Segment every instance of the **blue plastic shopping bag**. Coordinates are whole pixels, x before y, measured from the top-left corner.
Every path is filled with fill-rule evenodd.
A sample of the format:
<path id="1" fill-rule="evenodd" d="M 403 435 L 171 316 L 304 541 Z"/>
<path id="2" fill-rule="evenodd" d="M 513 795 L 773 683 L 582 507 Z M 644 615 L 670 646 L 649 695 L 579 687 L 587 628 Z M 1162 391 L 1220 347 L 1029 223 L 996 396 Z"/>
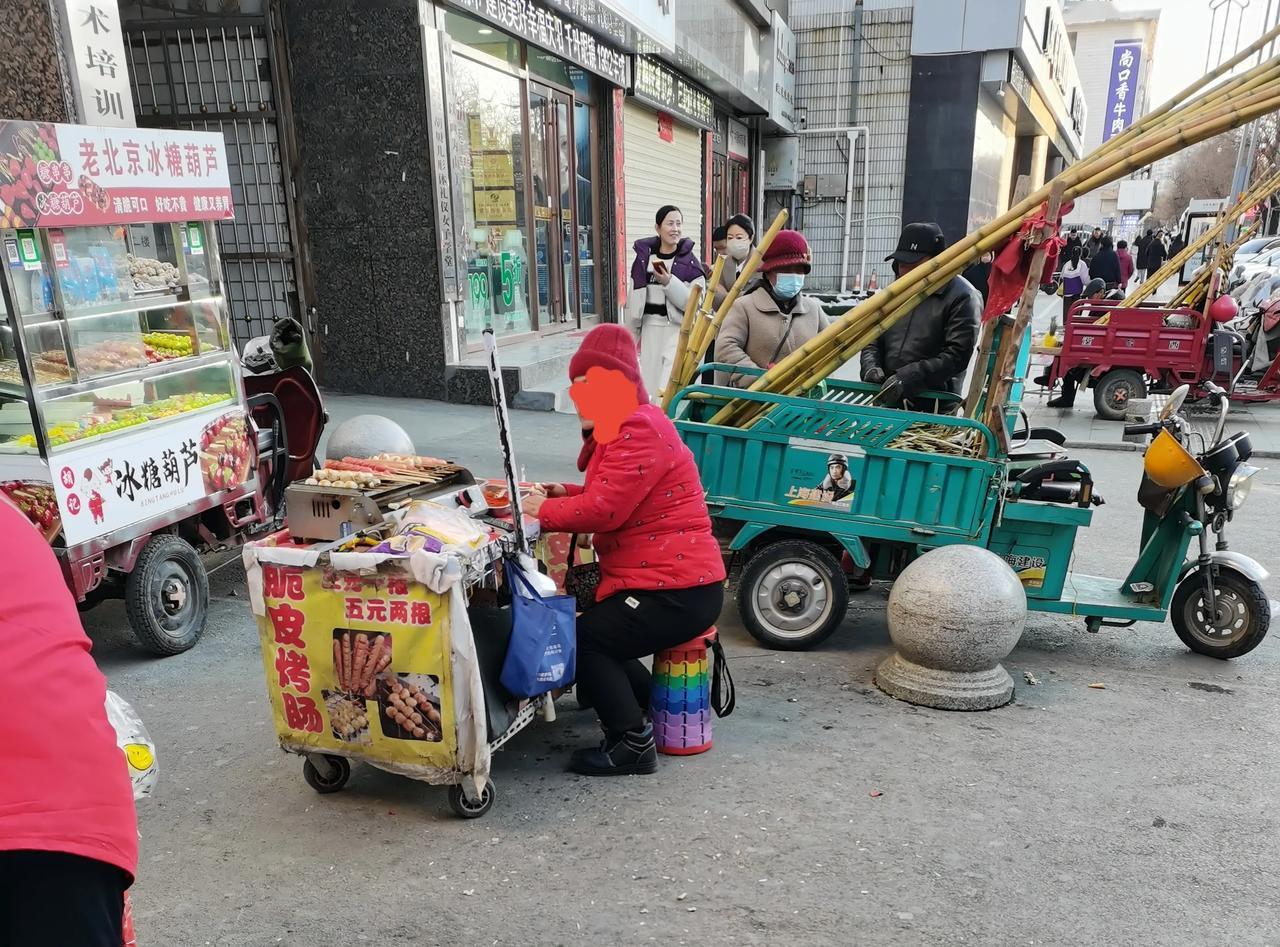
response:
<path id="1" fill-rule="evenodd" d="M 510 642 L 500 677 L 502 684 L 513 694 L 523 697 L 534 697 L 573 682 L 576 671 L 576 603 L 574 597 L 565 595 L 541 596 L 516 564 L 508 563 L 504 571 L 512 586 L 512 628 Z"/>

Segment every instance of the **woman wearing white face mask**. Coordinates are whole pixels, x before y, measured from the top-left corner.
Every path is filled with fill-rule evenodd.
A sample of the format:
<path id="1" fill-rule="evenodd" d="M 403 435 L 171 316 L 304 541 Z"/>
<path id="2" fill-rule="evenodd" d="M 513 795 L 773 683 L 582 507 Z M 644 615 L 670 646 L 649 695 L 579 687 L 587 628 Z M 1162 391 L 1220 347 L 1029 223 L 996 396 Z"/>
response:
<path id="1" fill-rule="evenodd" d="M 779 232 L 766 251 L 760 267 L 764 279 L 753 291 L 740 297 L 730 309 L 720 330 L 715 347 L 715 361 L 743 367 L 767 369 L 807 342 L 827 326 L 829 321 L 817 300 L 802 293 L 805 277 L 810 272 L 810 251 L 805 239 L 798 231 L 784 230 Z M 716 372 L 716 383 L 745 388 L 758 376 L 723 372 Z"/>
<path id="2" fill-rule="evenodd" d="M 754 225 L 750 218 L 742 214 L 738 214 L 731 217 L 725 226 L 725 238 L 724 242 L 726 262 L 723 267 L 719 284 L 714 289 L 713 297 L 715 308 L 719 307 L 727 296 L 735 281 L 743 265 L 750 255 L 754 242 Z"/>

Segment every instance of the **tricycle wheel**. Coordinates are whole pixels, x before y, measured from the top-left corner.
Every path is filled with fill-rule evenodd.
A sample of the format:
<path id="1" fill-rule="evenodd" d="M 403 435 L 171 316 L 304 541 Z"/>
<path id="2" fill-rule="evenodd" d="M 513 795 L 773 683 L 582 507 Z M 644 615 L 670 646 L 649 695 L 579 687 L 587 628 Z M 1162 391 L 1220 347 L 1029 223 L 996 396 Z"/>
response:
<path id="1" fill-rule="evenodd" d="M 479 799 L 474 801 L 468 799 L 461 785 L 456 784 L 449 787 L 449 803 L 455 814 L 464 819 L 477 819 L 486 814 L 492 807 L 496 798 L 496 789 L 492 780 L 486 780 L 484 788 Z"/>
<path id="2" fill-rule="evenodd" d="M 304 779 L 317 793 L 328 794 L 337 792 L 344 788 L 350 777 L 351 769 L 349 761 L 343 757 L 323 753 L 323 761 L 332 769 L 327 776 L 321 773 L 311 756 L 304 757 L 303 770 Z"/>
<path id="3" fill-rule="evenodd" d="M 1184 577 L 1176 589 L 1171 606 L 1171 621 L 1178 636 L 1186 646 L 1195 652 L 1219 659 L 1234 658 L 1250 652 L 1260 644 L 1269 630 L 1270 606 L 1267 596 L 1256 582 L 1233 570 L 1220 570 L 1213 581 L 1217 609 L 1216 616 L 1206 607 L 1203 578 L 1198 567 Z"/>
<path id="4" fill-rule="evenodd" d="M 136 638 L 143 647 L 160 657 L 184 652 L 194 646 L 203 633 L 207 617 L 209 594 L 207 572 L 197 552 L 184 540 L 172 534 L 156 534 L 146 543 L 126 581 L 125 596 L 128 617 Z"/>
<path id="5" fill-rule="evenodd" d="M 1094 387 L 1094 403 L 1097 416 L 1106 420 L 1121 421 L 1126 418 L 1126 410 L 1130 402 L 1146 398 L 1147 388 L 1142 374 L 1132 369 L 1113 369 L 1102 376 Z"/>
<path id="6" fill-rule="evenodd" d="M 766 546 L 749 559 L 738 587 L 738 607 L 747 629 L 761 643 L 768 647 L 783 650 L 802 650 L 815 646 L 834 632 L 844 618 L 848 604 L 848 582 L 837 559 L 819 544 L 802 540 L 786 540 Z"/>

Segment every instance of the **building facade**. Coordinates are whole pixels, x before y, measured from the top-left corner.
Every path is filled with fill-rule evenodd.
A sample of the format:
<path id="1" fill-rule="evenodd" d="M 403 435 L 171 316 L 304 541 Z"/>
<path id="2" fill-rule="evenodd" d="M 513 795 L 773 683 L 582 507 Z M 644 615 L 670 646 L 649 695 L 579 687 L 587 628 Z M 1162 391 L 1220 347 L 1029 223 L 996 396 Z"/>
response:
<path id="1" fill-rule="evenodd" d="M 893 247 L 903 221 L 936 221 L 951 242 L 998 216 L 1020 197 L 1081 156 L 1087 110 L 1058 0 L 794 0 L 790 11 L 798 47 L 796 170 L 793 175 L 769 177 L 766 198 L 770 206 L 790 205 L 815 250 L 815 284 L 834 292 L 860 275 L 864 287 L 873 273 L 881 286 L 891 276 L 883 259 Z M 766 171 L 788 168 L 785 135 L 765 143 L 771 155 Z M 840 134 L 814 133 L 814 129 L 856 127 L 854 154 Z"/>
<path id="2" fill-rule="evenodd" d="M 237 343 L 266 333 L 281 316 L 297 317 L 308 329 L 322 384 L 344 391 L 488 402 L 482 335 L 492 330 L 502 348 L 509 393 L 528 407 L 549 407 L 582 331 L 621 315 L 634 240 L 654 234 L 653 214 L 661 204 L 678 204 L 701 257 L 708 260 L 711 227 L 734 212 L 759 213 L 760 135 L 790 126 L 775 123 L 771 33 L 786 22 L 760 0 L 712 0 L 694 5 L 654 0 L 120 0 L 101 4 L 122 28 L 131 106 L 138 125 L 219 129 L 227 142 L 238 216 L 220 233 Z M 56 10 L 77 0 L 14 0 L 34 22 L 22 63 L 4 62 L 13 77 L 7 114 L 93 122 L 70 108 Z"/>
<path id="3" fill-rule="evenodd" d="M 1086 152 L 1093 150 L 1143 116 L 1150 107 L 1149 84 L 1154 65 L 1154 50 L 1160 14 L 1160 10 L 1123 10 L 1110 0 L 1067 0 L 1064 17 L 1088 108 L 1083 144 Z M 1150 169 L 1143 169 L 1136 182 L 1116 182 L 1079 197 L 1066 223 L 1083 227 L 1101 226 L 1128 238 L 1152 208 L 1154 189 Z"/>

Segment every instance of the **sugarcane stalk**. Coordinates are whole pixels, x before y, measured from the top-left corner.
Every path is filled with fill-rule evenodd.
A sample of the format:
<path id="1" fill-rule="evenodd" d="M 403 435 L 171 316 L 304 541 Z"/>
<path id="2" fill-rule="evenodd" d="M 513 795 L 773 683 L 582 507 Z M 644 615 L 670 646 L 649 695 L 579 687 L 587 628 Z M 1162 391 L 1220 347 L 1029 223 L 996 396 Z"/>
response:
<path id="1" fill-rule="evenodd" d="M 1181 271 L 1187 261 L 1221 235 L 1230 224 L 1244 212 L 1280 188 L 1280 171 L 1253 187 L 1238 201 L 1220 215 L 1218 220 L 1198 237 L 1170 259 L 1124 300 L 1123 306 L 1133 307 L 1150 297 L 1163 283 L 1176 273 Z"/>
<path id="2" fill-rule="evenodd" d="M 942 254 L 930 261 L 931 266 L 923 264 L 897 280 L 884 291 L 867 302 L 877 301 L 883 296 L 888 301 L 899 289 L 899 284 L 903 284 L 902 291 L 910 289 L 909 283 L 920 282 L 914 277 L 928 266 L 927 275 L 931 275 L 945 266 L 944 257 L 958 255 L 955 251 L 963 249 L 971 251 L 976 244 L 977 251 L 984 252 L 999 245 L 1020 226 L 1020 219 L 1008 219 L 1012 211 L 1004 217 L 955 244 Z M 1087 179 L 1088 188 L 1077 184 L 1068 187 L 1065 193 L 1066 198 L 1074 197 L 1092 187 L 1123 176 L 1142 164 L 1134 164 L 1134 159 L 1143 159 L 1156 160 L 1177 149 L 1158 144 L 1134 153 L 1130 152 L 1129 156 L 1119 168 L 1114 168 L 1104 176 L 1109 180 L 1097 180 L 1101 175 Z M 1199 128 L 1207 138 L 1221 130 L 1220 126 L 1228 119 L 1219 115 L 1211 124 Z M 1264 102 L 1256 103 L 1252 109 L 1236 117 L 1245 120 L 1251 120 L 1254 112 L 1260 112 L 1264 105 L 1280 103 L 1280 98 Z M 828 329 L 839 331 L 843 319 L 859 311 L 857 307 Z M 950 266 L 944 277 L 949 278 L 962 267 L 956 266 L 953 272 Z M 1035 195 L 1018 205 L 1019 209 L 1032 202 Z M 921 294 L 919 298 L 924 298 L 928 292 Z M 784 367 L 782 362 L 778 364 L 780 368 Z M 760 379 L 757 383 L 764 387 Z M 1000 227 L 995 226 L 1003 221 Z M 793 356 L 800 354 L 798 350 Z"/>
<path id="3" fill-rule="evenodd" d="M 878 335 L 908 308 L 897 301 L 918 300 L 958 272 L 975 252 L 993 248 L 1017 230 L 1022 216 L 1047 197 L 1047 189 L 1042 187 L 995 221 L 962 239 L 938 256 L 907 273 L 810 340 L 753 383 L 750 390 L 768 390 L 789 393 L 809 387 L 823 376 L 813 370 L 827 367 L 833 360 L 822 361 L 833 345 L 841 357 L 851 351 L 845 340 L 858 339 L 865 346 L 869 322 Z M 1180 123 L 1172 134 L 1150 122 L 1139 122 L 1123 147 L 1109 147 L 1072 167 L 1052 183 L 1063 183 L 1065 199 L 1078 195 L 1195 142 L 1248 121 L 1280 105 L 1280 85 L 1275 80 L 1275 59 L 1255 75 L 1267 79 L 1254 84 L 1246 95 L 1212 92 L 1213 108 L 1205 101 L 1189 103 L 1181 109 L 1165 108 L 1160 112 L 1176 115 Z M 740 423 L 760 412 L 757 403 L 729 403 L 712 420 L 716 423 Z"/>
<path id="4" fill-rule="evenodd" d="M 673 363 L 672 375 L 677 380 L 672 392 L 693 381 L 693 370 L 697 364 L 696 359 L 691 359 L 691 353 L 696 347 L 699 335 L 708 319 L 708 313 L 714 294 L 714 288 L 719 282 L 725 263 L 725 257 L 721 256 L 714 264 L 705 291 L 701 293 L 690 328 L 689 336 L 682 358 Z"/>
<path id="5" fill-rule="evenodd" d="M 690 289 L 689 297 L 685 307 L 671 373 L 661 395 L 660 404 L 665 411 L 679 386 L 684 385 L 684 378 L 679 373 L 679 369 L 683 362 L 691 327 L 698 314 L 699 301 L 702 295 L 702 286 L 695 283 Z"/>

